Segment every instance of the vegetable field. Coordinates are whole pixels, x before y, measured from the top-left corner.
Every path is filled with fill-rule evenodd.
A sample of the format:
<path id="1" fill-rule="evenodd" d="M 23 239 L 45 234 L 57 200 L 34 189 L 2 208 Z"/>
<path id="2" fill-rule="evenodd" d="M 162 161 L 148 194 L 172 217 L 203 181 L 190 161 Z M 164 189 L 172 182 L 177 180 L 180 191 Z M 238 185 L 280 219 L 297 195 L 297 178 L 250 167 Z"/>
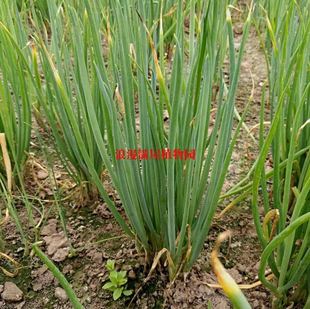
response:
<path id="1" fill-rule="evenodd" d="M 0 8 L 0 308 L 241 308 L 310 308 L 310 0 L 187 0 L 1 0 Z"/>

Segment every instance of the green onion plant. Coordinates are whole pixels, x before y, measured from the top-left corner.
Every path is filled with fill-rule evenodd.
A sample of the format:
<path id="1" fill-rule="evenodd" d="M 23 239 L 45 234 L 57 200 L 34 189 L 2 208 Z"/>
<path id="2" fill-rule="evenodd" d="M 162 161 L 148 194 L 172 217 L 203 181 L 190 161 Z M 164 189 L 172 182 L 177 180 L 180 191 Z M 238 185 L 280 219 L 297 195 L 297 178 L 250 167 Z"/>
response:
<path id="1" fill-rule="evenodd" d="M 233 134 L 234 103 L 244 45 L 249 31 L 250 17 L 246 20 L 239 55 L 235 54 L 232 24 L 227 1 L 209 1 L 204 8 L 200 26 L 201 32 L 190 40 L 190 53 L 188 58 L 187 39 L 184 28 L 185 13 L 182 1 L 177 1 L 173 59 L 169 71 L 164 52 L 163 14 L 160 14 L 160 29 L 158 39 L 154 40 L 146 19 L 148 6 L 145 1 L 114 1 L 110 3 L 109 14 L 112 20 L 108 38 L 109 59 L 104 58 L 103 38 L 106 19 L 102 17 L 101 5 L 95 0 L 84 1 L 85 7 L 83 14 L 68 4 L 64 6 L 68 19 L 65 28 L 60 28 L 63 23 L 59 21 L 62 13 L 50 5 L 52 37 L 51 43 L 55 48 L 49 48 L 43 40 L 38 38 L 38 50 L 46 82 L 47 96 L 44 107 L 56 140 L 61 147 L 59 152 L 66 152 L 66 157 L 72 156 L 79 166 L 85 166 L 84 171 L 96 186 L 118 222 L 128 234 L 136 238 L 139 247 L 144 249 L 150 259 L 164 248 L 166 249 L 170 278 L 175 278 L 180 272 L 189 270 L 199 255 L 211 225 L 236 139 L 243 120 L 242 118 Z M 128 221 L 124 219 L 109 197 L 98 172 L 102 166 L 106 168 L 122 203 Z M 230 83 L 226 85 L 223 76 L 223 62 L 228 53 L 230 68 Z M 136 153 L 136 158 L 119 160 L 116 155 L 119 150 L 129 153 Z M 192 158 L 182 159 L 179 151 L 192 151 Z M 210 130 L 214 108 L 216 112 L 214 127 Z M 219 90 L 214 101 L 212 94 L 216 84 Z M 160 159 L 150 158 L 152 152 L 159 152 Z M 139 157 L 139 151 L 147 153 L 149 157 Z M 65 35 L 70 43 L 62 44 Z"/>
<path id="2" fill-rule="evenodd" d="M 27 35 L 22 26 L 22 19 L 17 13 L 16 5 L 9 1 L 3 1 L 0 5 L 0 101 L 0 132 L 5 134 L 7 142 L 9 153 L 13 166 L 13 175 L 16 180 L 17 175 L 22 175 L 29 148 L 32 122 L 31 111 L 31 106 L 34 95 L 34 89 L 31 82 L 32 76 L 28 61 L 31 56 L 29 48 Z M 1 175 L 3 175 L 4 168 L 1 162 Z"/>
<path id="3" fill-rule="evenodd" d="M 40 33 L 37 32 L 35 38 L 37 47 L 40 51 L 34 50 L 34 62 L 37 68 L 36 75 L 36 86 L 40 103 L 40 107 L 45 116 L 55 140 L 57 151 L 71 175 L 84 191 L 82 198 L 97 197 L 97 191 L 90 181 L 92 177 L 80 149 L 83 142 L 97 176 L 101 178 L 104 168 L 91 128 L 92 124 L 86 112 L 86 104 L 92 104 L 100 118 L 103 113 L 99 88 L 94 78 L 95 72 L 94 65 L 89 60 L 92 46 L 88 43 L 91 37 L 90 30 L 86 23 L 82 22 L 83 26 L 84 42 L 79 46 L 75 40 L 75 32 L 74 25 L 67 22 L 71 20 L 69 5 L 62 4 L 58 5 L 54 2 L 48 2 L 48 8 L 51 19 L 49 24 L 50 32 L 46 29 Z M 79 69 L 79 61 L 83 61 L 86 69 L 83 73 Z M 84 55 L 83 59 L 78 58 L 77 54 L 82 46 Z M 104 126 L 103 121 L 100 126 L 100 132 L 104 135 Z M 72 127 L 72 121 L 77 122 L 77 127 Z M 87 15 L 80 14 L 83 21 Z M 44 77 L 44 81 L 39 77 L 42 73 Z M 57 78 L 53 77 L 57 71 Z M 92 97 L 88 97 L 89 92 Z"/>

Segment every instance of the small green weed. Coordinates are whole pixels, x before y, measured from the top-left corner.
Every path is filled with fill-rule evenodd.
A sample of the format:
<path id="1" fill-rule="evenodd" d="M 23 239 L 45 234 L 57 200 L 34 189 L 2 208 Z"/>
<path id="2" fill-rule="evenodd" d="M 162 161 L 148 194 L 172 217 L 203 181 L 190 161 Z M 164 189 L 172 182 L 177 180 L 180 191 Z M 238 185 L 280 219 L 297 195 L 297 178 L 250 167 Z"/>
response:
<path id="1" fill-rule="evenodd" d="M 110 291 L 113 292 L 113 299 L 115 300 L 119 299 L 122 295 L 127 296 L 131 295 L 133 291 L 131 290 L 127 290 L 127 285 L 126 285 L 128 280 L 127 277 L 127 271 L 116 271 L 115 268 L 115 260 L 108 260 L 106 264 L 106 267 L 109 272 L 109 281 L 102 288 Z"/>

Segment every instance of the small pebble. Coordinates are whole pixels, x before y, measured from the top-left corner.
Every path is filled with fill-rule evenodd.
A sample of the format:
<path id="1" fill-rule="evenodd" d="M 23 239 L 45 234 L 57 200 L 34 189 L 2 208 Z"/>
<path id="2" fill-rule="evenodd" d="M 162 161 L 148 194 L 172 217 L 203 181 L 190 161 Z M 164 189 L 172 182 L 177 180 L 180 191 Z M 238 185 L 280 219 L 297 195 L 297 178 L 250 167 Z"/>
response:
<path id="1" fill-rule="evenodd" d="M 136 275 L 134 271 L 132 270 L 130 270 L 128 274 L 128 278 L 132 279 L 136 279 Z"/>
<path id="2" fill-rule="evenodd" d="M 39 180 L 43 180 L 47 178 L 48 177 L 48 173 L 46 171 L 40 170 L 37 174 L 37 176 Z"/>
<path id="3" fill-rule="evenodd" d="M 84 292 L 88 292 L 89 289 L 88 286 L 84 286 L 83 289 Z"/>
<path id="4" fill-rule="evenodd" d="M 132 267 L 131 265 L 124 265 L 122 268 L 122 270 L 129 271 L 133 268 Z"/>
<path id="5" fill-rule="evenodd" d="M 101 252 L 96 252 L 92 257 L 92 259 L 95 263 L 100 264 L 104 263 L 103 262 L 103 256 Z"/>
<path id="6" fill-rule="evenodd" d="M 68 297 L 64 289 L 63 289 L 59 287 L 58 286 L 55 290 L 55 297 L 60 300 L 63 301 L 67 301 L 68 299 Z"/>
<path id="7" fill-rule="evenodd" d="M 18 309 L 22 309 L 24 306 L 26 302 L 24 301 L 22 302 L 18 304 L 17 304 L 15 308 Z"/>
<path id="8" fill-rule="evenodd" d="M 239 271 L 243 273 L 246 272 L 246 266 L 239 263 L 238 265 L 237 263 L 237 267 Z"/>
<path id="9" fill-rule="evenodd" d="M 91 302 L 91 298 L 89 296 L 85 299 L 86 303 L 90 304 Z"/>
<path id="10" fill-rule="evenodd" d="M 78 231 L 83 232 L 81 231 L 85 230 L 86 227 L 82 225 L 78 227 L 77 230 Z"/>
<path id="11" fill-rule="evenodd" d="M 110 231 L 114 228 L 113 227 L 112 223 L 110 223 L 106 225 L 105 229 L 106 231 Z"/>

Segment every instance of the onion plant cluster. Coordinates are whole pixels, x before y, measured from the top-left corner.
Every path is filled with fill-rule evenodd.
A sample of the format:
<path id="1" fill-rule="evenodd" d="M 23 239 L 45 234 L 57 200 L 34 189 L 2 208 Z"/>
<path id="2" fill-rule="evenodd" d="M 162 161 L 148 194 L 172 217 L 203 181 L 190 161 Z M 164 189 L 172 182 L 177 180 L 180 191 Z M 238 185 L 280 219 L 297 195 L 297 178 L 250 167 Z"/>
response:
<path id="1" fill-rule="evenodd" d="M 254 219 L 259 239 L 264 249 L 262 255 L 259 273 L 260 280 L 277 296 L 274 306 L 278 308 L 285 305 L 290 294 L 292 298 L 304 299 L 310 305 L 309 291 L 310 251 L 309 247 L 310 241 L 310 146 L 310 85 L 309 81 L 310 49 L 310 3 L 306 1 L 270 1 L 260 8 L 266 22 L 266 58 L 268 69 L 269 99 L 271 110 L 271 122 L 270 129 L 266 138 L 264 136 L 264 116 L 265 99 L 263 95 L 262 103 L 260 140 L 261 151 L 254 172 L 252 204 Z M 271 146 L 271 151 L 273 168 L 272 179 L 272 192 L 267 192 L 268 184 L 264 167 L 264 163 Z M 261 189 L 265 218 L 261 226 L 258 208 L 259 202 L 259 186 Z M 264 273 L 267 265 L 271 267 L 275 277 L 274 282 L 270 282 L 265 279 Z"/>
<path id="2" fill-rule="evenodd" d="M 51 43 L 38 38 L 38 51 L 46 84 L 46 98 L 44 108 L 61 152 L 65 152 L 70 161 L 84 167 L 84 171 L 96 186 L 125 232 L 137 239 L 138 246 L 146 251 L 150 259 L 160 252 L 167 257 L 171 280 L 181 271 L 189 269 L 198 257 L 210 228 L 235 143 L 242 121 L 233 133 L 234 104 L 242 56 L 250 22 L 249 17 L 245 23 L 239 54 L 235 54 L 232 24 L 227 1 L 210 1 L 205 5 L 199 33 L 190 40 L 190 53 L 188 58 L 184 25 L 183 1 L 177 1 L 173 59 L 171 67 L 167 68 L 165 61 L 163 28 L 164 16 L 160 8 L 159 39 L 155 39 L 146 19 L 148 4 L 144 1 L 112 1 L 109 14 L 113 14 L 113 21 L 109 26 L 109 31 L 104 31 L 107 22 L 102 16 L 102 7 L 95 0 L 84 1 L 85 9 L 82 15 L 72 6 L 64 4 L 68 20 L 63 29 L 62 12 L 49 5 L 52 32 Z M 195 158 L 186 160 L 176 159 L 154 159 L 118 160 L 116 154 L 119 149 L 126 151 L 151 150 L 158 151 L 195 150 Z M 124 219 L 115 206 L 100 178 L 98 171 L 103 165 L 106 169 L 123 205 L 128 221 Z M 224 82 L 223 65 L 227 53 L 229 60 L 229 85 Z M 107 34 L 107 46 L 102 45 L 103 33 Z M 109 58 L 104 58 L 107 47 Z M 214 88 L 219 90 L 214 96 Z"/>

